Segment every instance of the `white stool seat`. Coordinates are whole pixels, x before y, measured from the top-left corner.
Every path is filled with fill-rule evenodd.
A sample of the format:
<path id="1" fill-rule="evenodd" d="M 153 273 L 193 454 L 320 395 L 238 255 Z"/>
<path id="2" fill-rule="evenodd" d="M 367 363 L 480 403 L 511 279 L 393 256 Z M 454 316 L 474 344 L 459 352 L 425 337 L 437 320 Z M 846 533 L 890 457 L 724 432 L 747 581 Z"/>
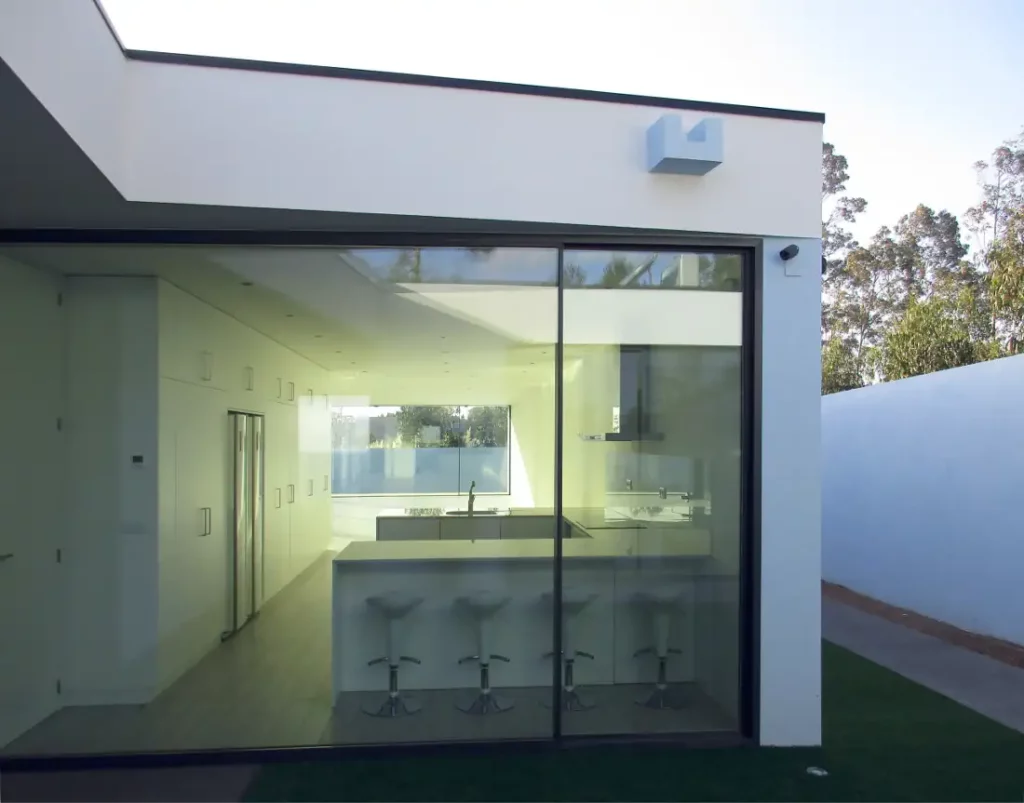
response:
<path id="1" fill-rule="evenodd" d="M 562 596 L 562 608 L 563 614 L 567 617 L 573 617 L 579 613 L 596 598 L 597 594 L 581 589 L 563 589 Z M 548 591 L 543 594 L 544 599 L 549 603 L 554 604 L 554 592 Z"/>
<path id="2" fill-rule="evenodd" d="M 364 712 L 374 717 L 393 718 L 405 717 L 419 712 L 422 707 L 419 703 L 402 695 L 399 690 L 398 679 L 399 665 L 403 662 L 419 664 L 419 659 L 410 656 L 402 655 L 398 647 L 398 622 L 424 601 L 422 597 L 398 590 L 392 590 L 365 598 L 368 606 L 382 615 L 386 621 L 386 651 L 384 655 L 367 662 L 371 666 L 386 663 L 388 667 L 388 695 L 383 702 L 370 702 L 362 706 Z"/>
<path id="3" fill-rule="evenodd" d="M 637 650 L 633 655 L 638 656 L 646 654 L 655 656 L 658 664 L 657 677 L 654 690 L 635 701 L 640 705 L 650 708 L 661 709 L 677 709 L 683 707 L 684 703 L 683 699 L 669 688 L 667 669 L 670 655 L 681 655 L 681 650 L 670 646 L 671 623 L 674 616 L 681 611 L 684 594 L 684 589 L 674 585 L 664 585 L 640 590 L 633 594 L 631 601 L 645 612 L 650 617 L 654 636 L 654 644 Z"/>
<path id="4" fill-rule="evenodd" d="M 483 590 L 456 598 L 455 605 L 468 610 L 475 620 L 477 635 L 477 653 L 459 659 L 460 664 L 475 662 L 479 665 L 480 677 L 479 691 L 465 700 L 457 702 L 456 706 L 465 713 L 473 715 L 486 715 L 495 714 L 510 710 L 514 705 L 512 701 L 504 697 L 493 693 L 490 682 L 490 667 L 493 659 L 508 663 L 510 659 L 506 655 L 491 652 L 491 619 L 511 600 L 510 596 Z"/>
<path id="5" fill-rule="evenodd" d="M 406 592 L 394 590 L 369 597 L 365 600 L 369 606 L 377 610 L 388 619 L 398 619 L 402 618 L 423 602 L 423 598 Z"/>
<path id="6" fill-rule="evenodd" d="M 509 596 L 487 591 L 481 591 L 457 598 L 457 604 L 468 609 L 478 619 L 490 618 L 506 605 L 510 600 Z"/>
<path id="7" fill-rule="evenodd" d="M 561 602 L 561 609 L 563 625 L 562 632 L 562 655 L 553 657 L 562 664 L 561 708 L 566 711 L 582 711 L 592 708 L 593 704 L 582 699 L 575 688 L 574 667 L 577 658 L 595 659 L 592 654 L 578 648 L 576 635 L 573 621 L 598 595 L 585 589 L 569 587 L 562 589 Z M 547 604 L 554 606 L 557 601 L 553 591 L 546 591 L 542 595 Z"/>

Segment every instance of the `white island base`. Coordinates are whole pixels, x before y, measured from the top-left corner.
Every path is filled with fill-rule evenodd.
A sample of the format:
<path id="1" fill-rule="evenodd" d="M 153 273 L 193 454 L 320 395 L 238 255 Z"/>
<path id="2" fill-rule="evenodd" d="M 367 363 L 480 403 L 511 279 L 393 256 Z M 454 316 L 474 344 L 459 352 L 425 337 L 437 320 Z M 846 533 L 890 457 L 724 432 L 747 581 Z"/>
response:
<path id="1" fill-rule="evenodd" d="M 366 598 L 393 590 L 416 594 L 424 601 L 396 625 L 397 651 L 420 660 L 420 664 L 402 663 L 399 683 L 403 690 L 475 689 L 480 681 L 476 663 L 458 664 L 459 659 L 476 653 L 477 637 L 473 620 L 455 603 L 458 597 L 482 590 L 507 594 L 511 601 L 491 621 L 490 649 L 511 659 L 492 663 L 492 687 L 551 687 L 553 676 L 551 659 L 543 656 L 552 649 L 553 611 L 544 596 L 554 585 L 554 540 L 527 539 L 515 540 L 356 542 L 336 554 L 333 569 L 333 699 L 346 692 L 387 691 L 388 666 L 367 664 L 386 653 L 386 621 L 367 606 Z M 682 681 L 693 678 L 694 604 L 696 585 L 719 579 L 705 573 L 711 548 L 708 532 L 698 530 L 619 529 L 593 532 L 591 538 L 563 540 L 563 587 L 586 590 L 597 596 L 569 625 L 576 647 L 595 656 L 577 661 L 575 678 L 580 685 L 648 683 L 655 679 L 657 662 L 653 656 L 633 657 L 636 650 L 654 644 L 653 623 L 647 613 L 633 602 L 634 592 L 657 587 L 679 588 L 682 601 L 670 627 L 670 644 L 681 652 L 669 662 L 669 680 Z"/>

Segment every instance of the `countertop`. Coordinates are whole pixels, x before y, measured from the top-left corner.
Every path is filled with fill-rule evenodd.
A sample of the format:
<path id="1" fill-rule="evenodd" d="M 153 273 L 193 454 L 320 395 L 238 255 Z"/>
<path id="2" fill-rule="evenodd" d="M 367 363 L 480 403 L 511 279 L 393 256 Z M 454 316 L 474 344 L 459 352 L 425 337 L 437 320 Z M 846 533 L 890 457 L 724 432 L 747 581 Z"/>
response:
<path id="1" fill-rule="evenodd" d="M 336 554 L 333 561 L 337 565 L 382 562 L 474 561 L 479 560 L 554 560 L 554 539 L 482 539 L 478 540 L 366 541 L 353 542 Z M 711 556 L 710 534 L 705 530 L 668 528 L 625 528 L 612 531 L 598 530 L 586 539 L 566 539 L 562 541 L 563 559 L 584 559 L 699 558 Z"/>

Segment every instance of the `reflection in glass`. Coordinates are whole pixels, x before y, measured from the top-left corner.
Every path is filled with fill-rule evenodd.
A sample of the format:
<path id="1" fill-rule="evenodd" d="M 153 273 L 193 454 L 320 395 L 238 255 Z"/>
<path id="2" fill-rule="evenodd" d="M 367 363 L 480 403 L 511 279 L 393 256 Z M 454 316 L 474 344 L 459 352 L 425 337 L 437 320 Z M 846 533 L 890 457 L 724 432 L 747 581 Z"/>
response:
<path id="1" fill-rule="evenodd" d="M 700 271 L 690 274 L 691 284 L 676 285 L 680 255 L 578 251 L 565 253 L 565 265 L 593 266 L 589 276 L 604 278 L 565 289 L 562 498 L 568 527 L 593 539 L 585 557 L 566 540 L 562 570 L 567 655 L 576 686 L 571 695 L 566 681 L 564 732 L 570 734 L 670 733 L 738 730 L 739 666 L 740 353 L 741 299 L 739 293 L 698 286 Z M 705 328 L 680 325 L 679 308 L 699 311 L 701 304 L 714 306 Z M 695 291 L 692 301 L 676 294 L 628 293 L 635 286 Z M 732 264 L 720 256 L 715 264 Z"/>
<path id="2" fill-rule="evenodd" d="M 562 365 L 556 365 L 559 253 L 553 249 L 28 246 L 3 248 L 0 305 L 25 333 L 9 384 L 47 390 L 29 404 L 15 394 L 5 433 L 20 463 L 5 498 L 25 523 L 8 529 L 0 553 L 16 555 L 0 614 L 17 647 L 0 658 L 0 750 L 4 755 L 100 753 L 551 737 L 554 676 L 560 674 L 567 735 L 735 729 L 739 696 L 739 519 L 742 261 L 737 254 L 577 251 L 564 253 Z M 562 522 L 555 521 L 556 380 L 562 378 Z M 250 442 L 263 459 L 242 472 L 236 453 L 239 417 L 254 418 Z M 554 599 L 556 531 L 562 533 L 562 597 Z M 51 505 L 21 504 L 58 477 Z M 563 654 L 552 655 L 554 615 L 562 612 Z M 249 503 L 260 519 L 238 523 Z M 70 425 L 58 435 L 52 424 L 61 415 Z M 56 549 L 66 557 L 54 573 Z"/>
<path id="3" fill-rule="evenodd" d="M 483 248 L 349 248 L 341 252 L 342 260 L 354 270 L 372 281 L 397 285 L 418 284 L 457 284 L 513 286 L 555 286 L 557 282 L 557 262 L 552 262 L 550 250 L 537 249 Z"/>
<path id="4" fill-rule="evenodd" d="M 83 246 L 4 247 L 0 307 L 26 334 L 10 382 L 46 391 L 8 416 L 7 442 L 23 445 L 10 508 L 32 515 L 24 527 L 9 528 L 18 562 L 0 612 L 6 626 L 22 628 L 0 660 L 0 752 L 9 755 L 107 753 L 550 737 L 551 617 L 542 600 L 553 588 L 555 371 L 558 252 L 548 249 L 388 249 Z M 233 412 L 260 419 L 261 472 L 237 471 Z M 237 528 L 237 500 L 261 500 L 262 526 Z M 66 478 L 45 507 L 22 504 L 55 478 Z M 24 612 L 54 613 L 38 626 Z M 59 435 L 52 426 L 58 415 L 72 423 Z M 54 573 L 57 548 L 66 558 Z"/>
<path id="5" fill-rule="evenodd" d="M 740 291 L 742 276 L 742 256 L 734 253 L 632 252 L 588 250 L 567 252 L 563 267 L 564 284 L 568 288 L 580 287 L 614 289 L 698 289 L 724 291 Z"/>

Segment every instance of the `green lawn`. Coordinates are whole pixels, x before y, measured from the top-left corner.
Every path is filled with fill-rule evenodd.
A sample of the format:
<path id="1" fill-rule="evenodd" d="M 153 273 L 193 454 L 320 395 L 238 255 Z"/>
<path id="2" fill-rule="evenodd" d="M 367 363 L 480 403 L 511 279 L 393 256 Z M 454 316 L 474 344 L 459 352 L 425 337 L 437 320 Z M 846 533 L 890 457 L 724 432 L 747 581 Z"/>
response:
<path id="1" fill-rule="evenodd" d="M 474 756 L 391 760 L 385 759 L 271 765 L 261 770 L 244 797 L 251 801 L 752 801 L 764 800 L 1024 801 L 1024 736 L 826 641 L 823 646 L 824 748 L 816 749 L 675 750 L 660 748 L 608 748 L 511 756 L 504 758 Z M 827 778 L 807 775 L 809 765 L 827 769 Z"/>

